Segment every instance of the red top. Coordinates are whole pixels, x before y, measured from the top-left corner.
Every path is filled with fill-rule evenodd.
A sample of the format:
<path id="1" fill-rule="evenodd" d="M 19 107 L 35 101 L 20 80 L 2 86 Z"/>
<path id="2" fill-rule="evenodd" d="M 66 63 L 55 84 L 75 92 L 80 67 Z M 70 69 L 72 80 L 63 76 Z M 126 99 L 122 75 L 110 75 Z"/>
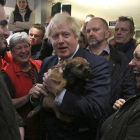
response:
<path id="1" fill-rule="evenodd" d="M 24 96 L 28 94 L 30 89 L 32 88 L 33 84 L 32 79 L 29 75 L 22 71 L 20 67 L 13 61 L 8 65 L 8 66 L 4 68 L 5 71 L 11 80 L 13 85 L 14 85 L 15 91 L 15 98 L 18 98 Z M 37 135 L 39 131 L 39 114 L 28 120 L 27 117 L 28 114 L 33 108 L 29 101 L 28 103 L 16 110 L 23 119 L 26 122 L 27 126 L 25 133 L 25 138 L 32 140 L 38 140 Z M 33 60 L 35 59 L 30 58 L 30 62 L 36 69 L 39 74 L 40 68 L 42 61 L 38 60 Z"/>
<path id="2" fill-rule="evenodd" d="M 6 52 L 3 58 L 1 56 L 0 59 L 0 69 L 2 69 L 8 65 L 12 60 L 13 57 L 12 57 L 11 53 L 7 52 Z"/>

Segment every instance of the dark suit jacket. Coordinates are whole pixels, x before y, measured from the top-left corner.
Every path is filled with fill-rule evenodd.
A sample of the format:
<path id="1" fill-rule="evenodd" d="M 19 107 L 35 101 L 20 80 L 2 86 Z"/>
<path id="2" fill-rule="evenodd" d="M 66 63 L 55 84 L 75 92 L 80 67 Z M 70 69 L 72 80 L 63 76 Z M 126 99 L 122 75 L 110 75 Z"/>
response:
<path id="1" fill-rule="evenodd" d="M 53 49 L 52 44 L 49 43 L 47 38 L 45 39 L 44 40 L 42 44 L 41 51 L 40 49 L 40 54 L 38 59 L 43 61 L 46 57 L 52 56 Z"/>
<path id="2" fill-rule="evenodd" d="M 17 113 L 15 110 L 14 105 L 13 107 L 12 101 L 7 88 L 6 84 L 5 84 L 3 76 L 1 70 L 0 72 L 0 140 L 20 140 L 19 126 L 23 127 L 24 125 L 24 124 L 21 118 Z"/>
<path id="3" fill-rule="evenodd" d="M 56 140 L 60 138 L 61 139 L 66 139 L 66 135 L 68 135 L 72 139 L 77 140 L 80 136 L 82 140 L 83 139 L 94 139 L 95 135 L 94 133 L 96 129 L 97 122 L 101 119 L 108 110 L 109 108 L 110 86 L 110 82 L 111 82 L 109 73 L 108 64 L 108 63 L 104 57 L 95 55 L 84 50 L 80 48 L 79 49 L 74 56 L 75 57 L 77 56 L 85 58 L 90 64 L 90 67 L 92 71 L 89 81 L 85 82 L 81 81 L 78 81 L 74 86 L 74 87 L 69 90 L 67 90 L 65 94 L 61 105 L 60 106 L 60 112 L 61 112 L 74 117 L 75 119 L 73 123 L 71 124 L 67 124 L 69 129 L 70 130 L 66 133 L 60 136 L 60 127 L 59 129 L 55 128 L 55 126 L 59 126 L 61 124 L 65 124 L 65 123 L 56 119 L 53 112 L 51 116 L 51 111 L 46 111 L 47 115 L 43 121 L 43 124 L 46 123 L 48 135 L 50 140 Z M 39 82 L 42 83 L 42 78 L 44 73 L 48 71 L 50 68 L 58 63 L 58 58 L 56 55 L 51 57 L 47 57 L 43 62 L 40 73 L 39 78 Z M 76 130 L 80 130 L 78 129 L 82 127 L 88 127 L 92 129 L 92 133 L 85 135 L 89 137 L 83 137 L 85 136 L 81 135 L 76 136 L 77 132 Z M 68 134 L 68 133 L 73 133 L 69 135 Z M 55 118 L 53 121 L 51 120 Z"/>

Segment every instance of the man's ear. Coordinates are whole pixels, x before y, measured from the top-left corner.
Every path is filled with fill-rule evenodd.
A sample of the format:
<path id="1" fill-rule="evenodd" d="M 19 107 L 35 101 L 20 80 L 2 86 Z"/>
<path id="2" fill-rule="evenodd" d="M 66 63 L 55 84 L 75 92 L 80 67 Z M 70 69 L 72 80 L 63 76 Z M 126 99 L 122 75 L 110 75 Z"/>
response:
<path id="1" fill-rule="evenodd" d="M 105 39 L 108 39 L 110 35 L 110 31 L 108 30 L 106 30 L 105 33 Z"/>
<path id="2" fill-rule="evenodd" d="M 135 34 L 135 32 L 134 30 L 131 34 L 131 37 L 132 39 Z"/>
<path id="3" fill-rule="evenodd" d="M 78 40 L 79 36 L 75 35 L 75 37 L 78 43 Z"/>

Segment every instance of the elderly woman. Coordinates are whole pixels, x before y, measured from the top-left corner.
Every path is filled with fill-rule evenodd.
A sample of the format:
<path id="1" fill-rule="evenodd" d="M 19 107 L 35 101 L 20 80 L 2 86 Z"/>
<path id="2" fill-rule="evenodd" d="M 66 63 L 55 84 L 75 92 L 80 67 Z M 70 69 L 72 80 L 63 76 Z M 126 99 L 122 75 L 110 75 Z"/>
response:
<path id="1" fill-rule="evenodd" d="M 29 91 L 36 82 L 40 68 L 41 62 L 40 60 L 35 60 L 31 58 L 31 49 L 28 37 L 29 36 L 25 33 L 23 32 L 19 33 L 19 32 L 12 35 L 9 44 L 11 53 L 13 57 L 13 59 L 11 63 L 5 68 L 4 67 L 5 74 L 4 72 L 5 81 L 7 85 L 12 98 L 12 101 L 19 114 L 20 114 L 23 119 L 23 120 L 27 122 L 27 128 L 25 132 L 25 140 L 38 140 L 36 134 L 37 134 L 38 122 L 38 116 L 35 117 L 31 120 L 27 120 L 27 114 L 33 109 L 30 103 L 29 102 Z"/>

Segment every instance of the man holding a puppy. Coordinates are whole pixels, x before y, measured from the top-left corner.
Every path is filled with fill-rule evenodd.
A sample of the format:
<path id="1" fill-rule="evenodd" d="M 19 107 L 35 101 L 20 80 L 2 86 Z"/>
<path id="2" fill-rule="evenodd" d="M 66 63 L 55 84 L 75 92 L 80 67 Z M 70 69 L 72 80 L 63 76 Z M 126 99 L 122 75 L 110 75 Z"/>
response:
<path id="1" fill-rule="evenodd" d="M 54 95 L 54 102 L 59 108 L 60 112 L 73 118 L 73 121 L 69 123 L 63 121 L 56 117 L 55 112 L 51 108 L 42 111 L 42 135 L 41 140 L 46 140 L 45 136 L 49 140 L 94 140 L 95 138 L 97 127 L 99 120 L 103 118 L 103 117 L 110 108 L 109 104 L 110 90 L 110 78 L 107 60 L 104 57 L 95 55 L 86 51 L 79 47 L 78 42 L 78 37 L 80 34 L 80 28 L 79 23 L 76 19 L 65 13 L 58 14 L 54 16 L 49 25 L 47 29 L 48 37 L 51 41 L 53 47 L 56 53 L 56 56 L 47 57 L 43 62 L 40 73 L 39 78 L 39 83 L 30 90 L 31 97 L 31 101 L 36 101 L 42 94 L 48 98 L 49 96 L 44 89 L 44 87 L 47 88 L 47 91 Z M 90 64 L 90 68 L 92 72 L 88 81 L 79 81 L 73 85 L 72 89 L 63 89 L 60 95 L 56 96 L 56 85 L 49 79 L 49 75 L 51 71 L 52 66 L 57 65 L 62 58 L 63 60 L 78 57 L 76 56 L 85 58 Z M 60 74 L 62 74 L 64 70 L 60 69 Z"/>

